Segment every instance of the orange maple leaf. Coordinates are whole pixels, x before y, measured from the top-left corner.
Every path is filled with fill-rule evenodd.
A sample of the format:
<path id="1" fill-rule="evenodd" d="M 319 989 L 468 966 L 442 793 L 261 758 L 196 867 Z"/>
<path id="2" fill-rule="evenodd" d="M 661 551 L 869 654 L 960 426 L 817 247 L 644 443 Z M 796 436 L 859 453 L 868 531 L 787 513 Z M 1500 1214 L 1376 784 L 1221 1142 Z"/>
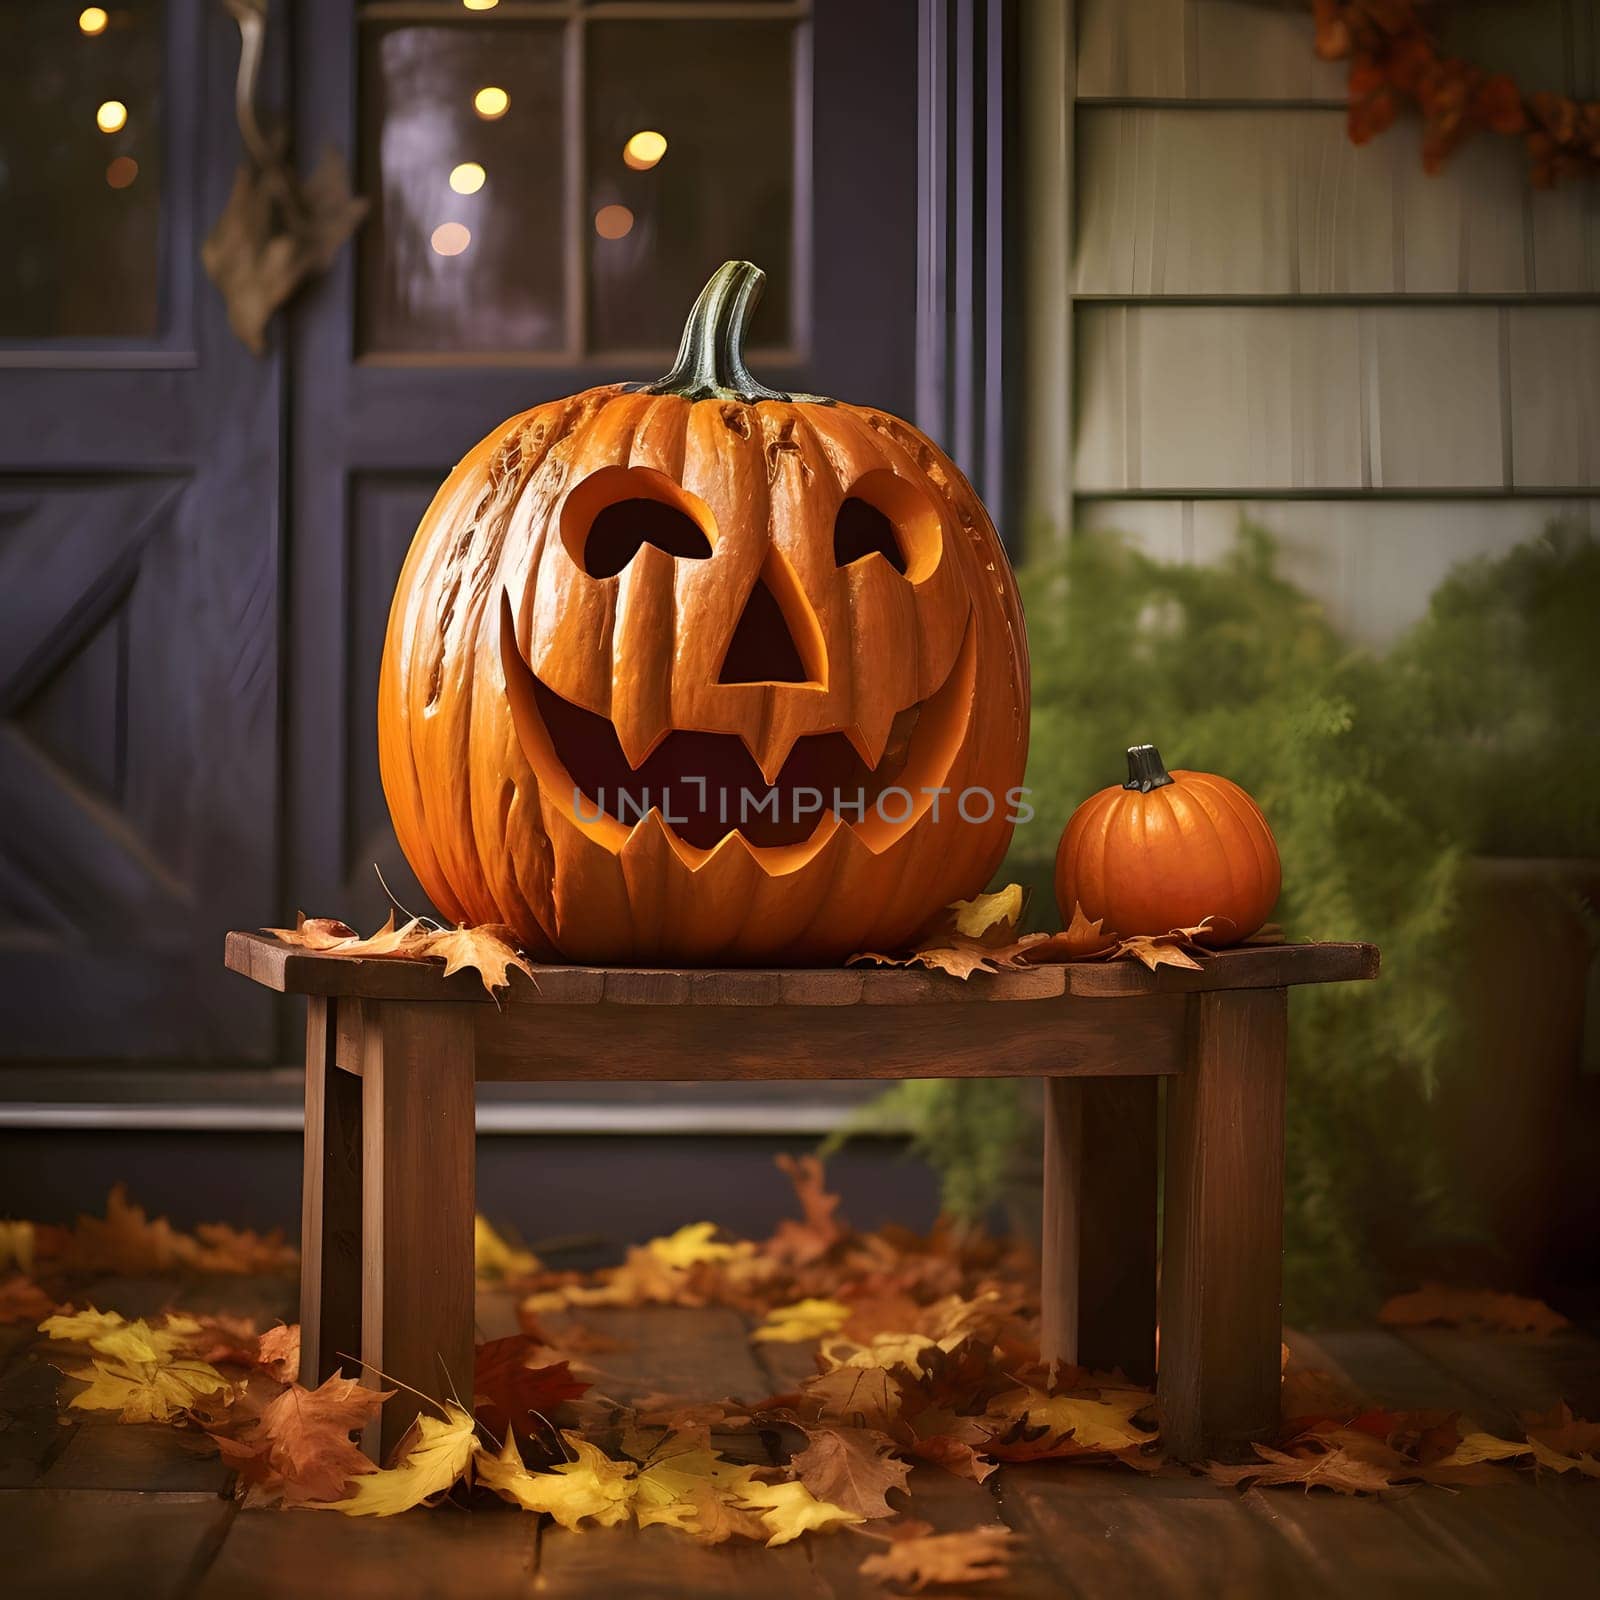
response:
<path id="1" fill-rule="evenodd" d="M 351 1440 L 352 1433 L 365 1427 L 378 1413 L 384 1400 L 395 1391 L 372 1390 L 356 1380 L 335 1375 L 312 1391 L 294 1382 L 260 1412 L 260 1416 L 233 1435 L 210 1429 L 224 1460 L 239 1473 L 239 1491 L 247 1505 L 294 1505 L 337 1500 L 343 1496 L 352 1478 L 375 1470 L 375 1465 Z"/>

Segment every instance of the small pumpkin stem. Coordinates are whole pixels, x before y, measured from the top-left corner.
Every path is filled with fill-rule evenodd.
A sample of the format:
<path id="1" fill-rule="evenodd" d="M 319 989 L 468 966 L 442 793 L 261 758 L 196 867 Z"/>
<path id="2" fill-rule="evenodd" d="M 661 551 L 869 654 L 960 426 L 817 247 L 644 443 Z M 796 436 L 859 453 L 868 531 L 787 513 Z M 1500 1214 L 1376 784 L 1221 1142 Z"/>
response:
<path id="1" fill-rule="evenodd" d="M 734 260 L 720 266 L 699 295 L 688 317 L 673 367 L 664 377 L 650 384 L 624 386 L 630 392 L 679 396 L 694 401 L 705 399 L 736 400 L 751 403 L 764 400 L 830 405 L 835 402 L 823 396 L 777 391 L 759 382 L 749 371 L 744 360 L 744 340 L 765 281 L 765 273 L 751 262 Z"/>
<path id="2" fill-rule="evenodd" d="M 1126 789 L 1147 793 L 1157 788 L 1171 784 L 1175 781 L 1167 771 L 1156 747 L 1152 743 L 1129 747 L 1127 751 L 1128 781 L 1122 786 Z"/>

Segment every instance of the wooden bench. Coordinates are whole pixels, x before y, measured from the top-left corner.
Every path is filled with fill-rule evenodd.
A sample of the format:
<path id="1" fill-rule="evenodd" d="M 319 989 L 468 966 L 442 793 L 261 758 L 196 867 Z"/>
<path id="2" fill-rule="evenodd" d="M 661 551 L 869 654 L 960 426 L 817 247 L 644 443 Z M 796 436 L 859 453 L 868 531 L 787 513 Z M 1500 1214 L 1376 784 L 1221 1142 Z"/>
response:
<path id="1" fill-rule="evenodd" d="M 312 1386 L 352 1361 L 430 1396 L 471 1398 L 473 1369 L 474 1083 L 547 1080 L 695 1080 L 1035 1076 L 1046 1083 L 1042 1354 L 1147 1379 L 1156 1374 L 1158 1081 L 1167 1078 L 1159 1388 L 1167 1446 L 1184 1460 L 1241 1453 L 1278 1423 L 1287 989 L 1302 984 L 1374 978 L 1379 952 L 1366 944 L 1263 945 L 1213 955 L 1197 971 L 1124 962 L 1043 967 L 962 981 L 913 969 L 667 970 L 541 966 L 536 987 L 519 973 L 498 1007 L 470 972 L 445 978 L 438 964 L 311 953 L 250 932 L 227 936 L 227 966 L 269 988 L 308 997 L 302 1250 L 302 1382 Z M 387 1451 L 420 1405 L 403 1389 L 384 1410 L 381 1447 Z"/>

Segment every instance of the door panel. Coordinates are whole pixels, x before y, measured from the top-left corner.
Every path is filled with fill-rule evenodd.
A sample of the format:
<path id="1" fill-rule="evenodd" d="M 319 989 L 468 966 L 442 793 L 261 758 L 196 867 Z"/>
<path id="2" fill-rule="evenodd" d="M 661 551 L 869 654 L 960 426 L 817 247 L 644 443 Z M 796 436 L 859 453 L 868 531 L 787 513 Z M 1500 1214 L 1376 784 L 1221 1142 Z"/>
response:
<path id="1" fill-rule="evenodd" d="M 6 270 L 28 274 L 42 261 L 80 282 L 18 302 L 0 340 L 0 988 L 0 1055 L 12 1059 L 269 1059 L 275 1048 L 271 1003 L 221 971 L 221 936 L 229 925 L 258 925 L 274 913 L 277 857 L 278 547 L 281 388 L 278 356 L 255 360 L 232 339 L 216 292 L 195 271 L 202 236 L 226 200 L 238 149 L 231 95 L 239 33 L 222 8 L 187 0 L 112 8 L 104 35 L 83 34 L 76 9 L 5 0 L 0 17 L 49 34 L 38 60 L 56 92 L 0 126 L 0 164 L 20 179 L 0 188 L 0 237 L 36 236 Z M 81 212 L 145 194 L 145 211 L 128 237 L 109 225 L 97 246 L 80 235 Z M 154 280 L 128 286 L 127 304 L 95 305 L 92 247 Z M 124 121 L 106 134 L 93 121 L 114 87 Z M 153 265 L 140 252 L 141 229 L 159 241 Z"/>
<path id="2" fill-rule="evenodd" d="M 295 307 L 293 347 L 288 880 L 297 901 L 367 925 L 389 907 L 373 864 L 409 910 L 427 909 L 394 844 L 377 777 L 374 691 L 391 591 L 416 521 L 456 459 L 504 419 L 538 402 L 608 381 L 652 378 L 667 370 L 692 296 L 722 259 L 747 253 L 770 269 L 771 293 L 756 317 L 752 369 L 768 383 L 873 401 L 906 416 L 913 412 L 917 305 L 917 6 L 862 6 L 855 0 L 753 0 L 716 17 L 705 4 L 611 5 L 575 1 L 470 13 L 457 3 L 388 5 L 302 0 L 298 14 L 299 147 L 350 146 L 376 208 L 354 265 L 346 258 Z M 667 148 L 652 161 L 630 142 L 634 132 L 660 132 Z M 507 105 L 486 119 L 475 107 L 479 90 L 501 89 Z M 465 162 L 483 169 L 457 188 L 451 176 Z"/>

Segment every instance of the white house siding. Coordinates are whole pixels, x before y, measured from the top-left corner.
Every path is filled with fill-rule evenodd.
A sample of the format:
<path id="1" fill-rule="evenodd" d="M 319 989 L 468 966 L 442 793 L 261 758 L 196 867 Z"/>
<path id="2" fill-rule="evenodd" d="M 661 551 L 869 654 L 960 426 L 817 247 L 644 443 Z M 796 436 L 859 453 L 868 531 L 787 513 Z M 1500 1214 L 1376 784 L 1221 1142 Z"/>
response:
<path id="1" fill-rule="evenodd" d="M 1516 142 L 1485 135 L 1463 148 L 1436 178 L 1421 171 L 1417 125 L 1407 119 L 1363 149 L 1344 134 L 1343 67 L 1315 59 L 1309 11 L 1221 0 L 1036 0 L 1030 12 L 1025 100 L 1030 202 L 1039 230 L 1027 260 L 1029 320 L 1047 335 L 1030 341 L 1026 490 L 1033 547 L 1068 525 L 1120 527 L 1161 555 L 1203 561 L 1224 547 L 1242 516 L 1278 533 L 1288 568 L 1355 637 L 1382 644 L 1420 613 L 1434 584 L 1459 559 L 1502 551 L 1557 518 L 1596 526 L 1600 492 L 1600 182 L 1533 192 Z M 1485 66 L 1510 69 L 1524 86 L 1600 94 L 1600 0 L 1529 0 L 1452 7 L 1448 43 Z M 1052 75 L 1073 106 L 1070 119 L 1046 115 Z"/>

